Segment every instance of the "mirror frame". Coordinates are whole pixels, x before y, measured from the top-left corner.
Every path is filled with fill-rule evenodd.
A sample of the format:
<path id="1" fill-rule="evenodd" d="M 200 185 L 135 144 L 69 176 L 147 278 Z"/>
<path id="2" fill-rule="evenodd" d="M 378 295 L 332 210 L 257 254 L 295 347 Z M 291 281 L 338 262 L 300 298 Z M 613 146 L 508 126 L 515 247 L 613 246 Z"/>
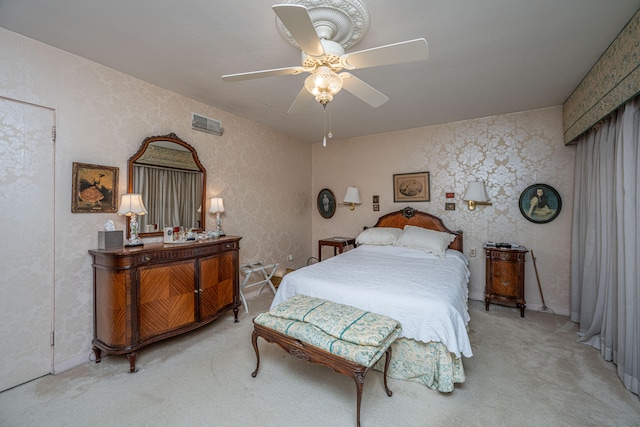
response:
<path id="1" fill-rule="evenodd" d="M 175 133 L 171 133 L 166 135 L 151 136 L 144 139 L 139 149 L 133 156 L 129 158 L 128 165 L 128 192 L 133 194 L 133 178 L 134 164 L 144 153 L 149 145 L 154 142 L 163 141 L 168 141 L 183 146 L 191 152 L 194 162 L 203 174 L 202 191 L 201 198 L 202 200 L 200 218 L 201 229 L 205 230 L 206 196 L 206 170 L 202 165 L 198 157 L 197 152 L 191 145 L 180 139 Z M 163 229 L 156 232 L 139 232 L 140 237 L 164 236 Z M 127 238 L 130 238 L 130 229 L 129 225 L 130 217 L 127 217 Z"/>

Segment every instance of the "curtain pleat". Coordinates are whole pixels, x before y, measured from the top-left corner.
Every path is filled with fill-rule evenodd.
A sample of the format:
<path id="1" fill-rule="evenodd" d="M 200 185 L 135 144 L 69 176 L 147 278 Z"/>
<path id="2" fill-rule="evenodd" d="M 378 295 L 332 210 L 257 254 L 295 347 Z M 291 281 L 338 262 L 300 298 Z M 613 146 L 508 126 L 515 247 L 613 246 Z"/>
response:
<path id="1" fill-rule="evenodd" d="M 640 372 L 640 266 L 640 232 L 638 216 L 638 205 L 640 198 L 640 98 L 636 98 L 614 114 L 597 129 L 590 131 L 581 138 L 577 145 L 576 160 L 572 240 L 571 319 L 580 323 L 580 340 L 600 350 L 605 360 L 612 361 L 617 365 L 617 372 L 627 389 L 638 395 L 638 380 Z"/>

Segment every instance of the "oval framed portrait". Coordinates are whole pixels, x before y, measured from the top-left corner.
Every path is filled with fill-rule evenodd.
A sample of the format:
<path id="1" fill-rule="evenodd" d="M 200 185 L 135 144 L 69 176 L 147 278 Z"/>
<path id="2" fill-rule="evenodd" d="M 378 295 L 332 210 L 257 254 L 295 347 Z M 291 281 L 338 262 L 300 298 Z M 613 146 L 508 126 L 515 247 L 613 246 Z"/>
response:
<path id="1" fill-rule="evenodd" d="M 521 194 L 519 201 L 519 207 L 520 211 L 525 218 L 530 221 L 539 224 L 551 222 L 559 215 L 562 207 L 562 202 L 559 193 L 551 186 L 539 183 L 527 187 Z"/>
<path id="2" fill-rule="evenodd" d="M 331 190 L 325 188 L 320 191 L 317 198 L 317 207 L 320 214 L 323 218 L 327 219 L 331 218 L 334 214 L 336 209 L 336 202 L 335 197 Z"/>

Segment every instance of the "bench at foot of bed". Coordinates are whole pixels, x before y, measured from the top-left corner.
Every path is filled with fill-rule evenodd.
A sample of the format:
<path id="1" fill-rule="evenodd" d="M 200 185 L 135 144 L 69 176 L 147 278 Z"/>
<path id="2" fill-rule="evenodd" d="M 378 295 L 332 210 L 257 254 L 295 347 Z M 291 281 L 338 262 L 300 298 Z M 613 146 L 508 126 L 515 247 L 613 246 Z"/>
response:
<path id="1" fill-rule="evenodd" d="M 384 388 L 388 396 L 393 395 L 387 384 L 387 372 L 391 357 L 391 344 L 400 332 L 400 324 L 395 320 L 351 307 L 316 298 L 298 295 L 265 313 L 261 314 L 253 320 L 254 328 L 252 335 L 252 343 L 256 354 L 257 366 L 251 376 L 256 377 L 260 366 L 260 359 L 257 340 L 260 336 L 268 342 L 276 344 L 300 360 L 329 367 L 334 372 L 353 378 L 356 384 L 357 398 L 357 426 L 360 427 L 361 398 L 366 374 L 381 357 L 386 354 L 384 373 Z"/>

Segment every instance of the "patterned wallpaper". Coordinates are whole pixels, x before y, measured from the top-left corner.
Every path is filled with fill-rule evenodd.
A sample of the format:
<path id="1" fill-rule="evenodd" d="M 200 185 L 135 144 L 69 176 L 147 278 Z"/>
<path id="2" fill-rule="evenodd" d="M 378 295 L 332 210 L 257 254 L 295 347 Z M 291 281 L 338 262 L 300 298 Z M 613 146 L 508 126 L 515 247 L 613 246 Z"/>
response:
<path id="1" fill-rule="evenodd" d="M 411 203 L 414 208 L 440 216 L 451 230 L 464 230 L 465 253 L 469 255 L 469 248 L 475 248 L 478 256 L 470 258 L 471 273 L 470 298 L 484 300 L 485 263 L 482 245 L 487 240 L 513 242 L 534 250 L 546 304 L 557 313 L 568 314 L 570 282 L 570 243 L 572 208 L 573 174 L 575 147 L 563 145 L 561 107 L 543 109 L 502 115 L 332 142 L 323 148 L 320 143 L 313 146 L 313 201 L 322 188 L 330 188 L 341 202 L 348 186 L 358 186 L 363 203 L 352 211 L 345 207 L 338 207 L 334 216 L 329 220 L 321 218 L 314 205 L 313 220 L 313 240 L 334 236 L 356 236 L 364 226 L 373 226 L 380 215 L 405 208 L 406 203 L 394 203 L 392 177 L 396 173 L 429 171 L 431 179 L 431 202 Z M 521 215 L 518 205 L 520 194 L 526 187 L 536 183 L 546 183 L 558 190 L 563 202 L 562 211 L 554 221 L 546 224 L 533 224 Z M 470 212 L 462 200 L 468 181 L 484 180 L 493 206 L 481 206 Z M 526 262 L 525 298 L 529 308 L 542 306 L 530 254 Z M 454 192 L 455 211 L 445 211 L 446 192 Z M 373 212 L 372 199 L 374 195 L 380 196 L 380 212 Z M 330 249 L 324 249 L 323 258 L 331 255 Z"/>
<path id="2" fill-rule="evenodd" d="M 640 10 L 631 20 L 606 51 L 574 92 L 564 104 L 564 143 L 570 143 L 587 130 L 627 101 L 640 92 Z"/>
<path id="3" fill-rule="evenodd" d="M 224 198 L 225 211 L 222 215 L 222 227 L 228 235 L 242 235 L 240 261 L 268 260 L 278 262 L 284 268 L 310 256 L 310 229 L 311 147 L 267 127 L 213 108 L 94 63 L 0 28 L 0 96 L 47 106 L 56 109 L 57 133 L 55 179 L 55 321 L 56 341 L 54 359 L 58 370 L 89 361 L 93 328 L 93 307 L 91 258 L 87 251 L 98 246 L 98 233 L 108 219 L 112 219 L 119 230 L 125 227 L 125 219 L 114 214 L 71 214 L 72 162 L 78 162 L 120 167 L 120 192 L 127 191 L 127 159 L 136 152 L 146 137 L 174 133 L 197 149 L 200 160 L 207 171 L 207 198 L 219 196 Z M 221 120 L 226 129 L 222 137 L 191 130 L 191 112 Z M 215 215 L 207 214 L 207 229 L 215 229 Z M 23 321 L 28 321 L 21 313 L 13 313 Z M 295 257 L 293 263 L 286 260 L 290 253 Z M 25 268 L 36 268 L 25 260 Z M 1 210 L 3 218 L 9 213 Z"/>

